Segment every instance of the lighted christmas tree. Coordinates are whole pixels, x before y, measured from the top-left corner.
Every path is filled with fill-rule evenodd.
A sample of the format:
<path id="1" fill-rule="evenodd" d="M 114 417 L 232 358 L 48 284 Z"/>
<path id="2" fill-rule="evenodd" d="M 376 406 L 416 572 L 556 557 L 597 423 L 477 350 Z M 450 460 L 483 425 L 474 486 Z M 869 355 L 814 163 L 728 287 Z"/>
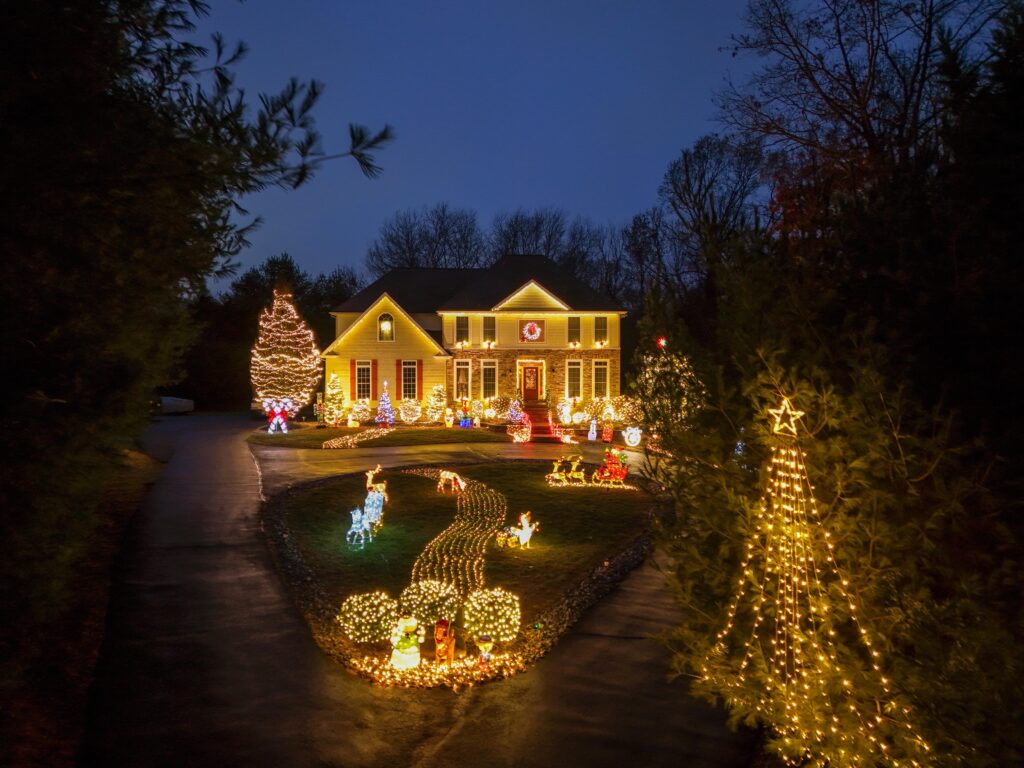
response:
<path id="1" fill-rule="evenodd" d="M 388 392 L 388 384 L 386 379 L 383 384 L 383 389 L 380 395 L 375 423 L 384 424 L 390 426 L 394 424 L 396 416 L 395 410 L 391 402 L 390 396 Z"/>
<path id="2" fill-rule="evenodd" d="M 324 418 L 327 423 L 337 426 L 344 415 L 344 403 L 345 399 L 340 379 L 337 373 L 331 373 L 325 388 L 324 407 Z"/>
<path id="3" fill-rule="evenodd" d="M 313 332 L 299 315 L 292 302 L 290 293 L 275 290 L 273 304 L 260 314 L 258 338 L 251 355 L 251 379 L 255 399 L 261 402 L 265 399 L 291 399 L 297 410 L 310 402 L 320 376 L 320 359 Z"/>
<path id="4" fill-rule="evenodd" d="M 773 446 L 765 494 L 756 513 L 726 623 L 704 663 L 698 688 L 725 697 L 728 706 L 741 713 L 751 713 L 774 730 L 773 748 L 788 764 L 825 766 L 884 765 L 918 766 L 929 763 L 928 746 L 911 725 L 907 705 L 899 701 L 881 667 L 881 641 L 871 636 L 858 618 L 855 592 L 836 564 L 830 533 L 822 527 L 797 438 L 797 419 L 802 415 L 784 398 L 779 408 L 770 410 L 774 417 L 773 434 L 778 444 Z"/>
<path id="5" fill-rule="evenodd" d="M 517 392 L 516 396 L 510 403 L 507 419 L 508 424 L 519 424 L 523 421 L 524 415 L 520 393 Z"/>
<path id="6" fill-rule="evenodd" d="M 433 386 L 431 394 L 427 402 L 426 411 L 428 421 L 433 422 L 439 422 L 441 419 L 447 406 L 447 398 L 446 389 L 443 384 L 438 384 Z"/>

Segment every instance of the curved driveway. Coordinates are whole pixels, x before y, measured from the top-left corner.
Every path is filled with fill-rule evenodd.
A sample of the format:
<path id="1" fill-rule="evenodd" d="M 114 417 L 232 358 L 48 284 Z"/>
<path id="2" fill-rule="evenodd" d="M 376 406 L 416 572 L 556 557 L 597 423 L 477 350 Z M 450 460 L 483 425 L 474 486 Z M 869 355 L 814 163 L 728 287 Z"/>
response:
<path id="1" fill-rule="evenodd" d="M 467 691 L 382 689 L 350 675 L 320 652 L 280 583 L 260 529 L 261 474 L 244 438 L 254 424 L 242 416 L 199 415 L 161 420 L 147 435 L 147 449 L 170 460 L 128 535 L 116 579 L 107 635 L 93 692 L 81 764 L 101 766 L 461 766 L 670 766 L 738 768 L 751 764 L 751 738 L 727 731 L 723 714 L 689 697 L 682 682 L 667 683 L 665 650 L 644 636 L 671 626 L 677 617 L 659 571 L 644 565 L 592 611 L 533 669 L 506 682 L 475 687 Z M 545 457 L 560 453 L 560 445 L 483 445 L 323 451 L 260 448 L 263 487 L 269 494 L 295 482 L 363 468 L 370 459 L 386 466 L 439 461 L 465 462 L 510 455 Z"/>

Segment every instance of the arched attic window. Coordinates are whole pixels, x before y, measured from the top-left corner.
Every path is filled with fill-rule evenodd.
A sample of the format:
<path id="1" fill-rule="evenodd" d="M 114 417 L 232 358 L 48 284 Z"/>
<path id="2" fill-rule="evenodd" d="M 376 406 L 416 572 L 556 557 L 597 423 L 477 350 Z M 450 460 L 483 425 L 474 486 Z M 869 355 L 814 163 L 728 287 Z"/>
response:
<path id="1" fill-rule="evenodd" d="M 394 341 L 395 337 L 394 320 L 392 315 L 388 313 L 383 313 L 378 318 L 377 324 L 378 330 L 378 341 Z"/>

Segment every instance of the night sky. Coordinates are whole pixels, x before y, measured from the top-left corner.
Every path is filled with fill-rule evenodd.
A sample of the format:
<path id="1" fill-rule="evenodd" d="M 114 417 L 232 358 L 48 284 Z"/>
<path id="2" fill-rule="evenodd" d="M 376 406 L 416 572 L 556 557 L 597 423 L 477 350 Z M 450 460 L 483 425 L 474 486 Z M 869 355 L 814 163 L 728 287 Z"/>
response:
<path id="1" fill-rule="evenodd" d="M 652 205 L 667 163 L 702 134 L 718 130 L 712 98 L 729 74 L 738 79 L 755 63 L 734 59 L 726 49 L 730 35 L 741 31 L 744 0 L 720 0 L 714 3 L 645 1 L 373 3 L 259 0 L 240 3 L 220 1 L 198 30 L 202 37 L 219 30 L 229 42 L 244 40 L 252 49 L 238 69 L 239 81 L 254 99 L 257 91 L 278 90 L 290 76 L 324 81 L 327 89 L 315 114 L 329 153 L 347 149 L 347 123 L 360 122 L 375 130 L 390 122 L 398 138 L 377 157 L 385 172 L 379 180 L 365 180 L 352 160 L 335 161 L 298 192 L 269 191 L 242 201 L 265 222 L 240 260 L 244 267 L 288 250 L 303 268 L 315 273 L 346 263 L 361 269 L 366 250 L 384 220 L 396 211 L 447 202 L 476 210 L 485 229 L 496 211 L 550 206 L 603 223 L 625 225 L 632 215 Z"/>

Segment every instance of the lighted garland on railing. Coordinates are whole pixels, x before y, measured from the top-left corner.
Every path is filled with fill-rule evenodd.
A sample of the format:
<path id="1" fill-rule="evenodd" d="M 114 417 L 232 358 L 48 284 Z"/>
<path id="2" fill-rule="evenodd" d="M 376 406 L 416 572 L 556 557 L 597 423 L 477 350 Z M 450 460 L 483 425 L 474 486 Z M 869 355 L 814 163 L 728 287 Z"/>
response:
<path id="1" fill-rule="evenodd" d="M 380 437 L 394 431 L 391 427 L 372 427 L 355 434 L 343 436 L 326 441 L 322 445 L 322 449 L 354 448 L 360 443 Z"/>
<path id="2" fill-rule="evenodd" d="M 755 518 L 756 530 L 747 543 L 734 596 L 726 611 L 726 622 L 703 666 L 699 686 L 756 712 L 777 734 L 775 745 L 789 765 L 841 766 L 862 764 L 865 753 L 871 753 L 870 764 L 920 766 L 929 762 L 929 746 L 910 723 L 908 707 L 899 703 L 881 668 L 881 642 L 871 636 L 858 617 L 857 601 L 834 558 L 830 532 L 823 531 L 803 460 L 805 455 L 796 444 L 796 420 L 801 416 L 784 397 L 780 408 L 770 410 L 775 419 L 773 431 L 784 442 L 772 447 L 767 490 Z M 855 690 L 847 658 L 840 662 L 836 637 L 846 622 L 865 652 L 866 667 L 859 673 L 871 693 Z M 730 639 L 742 642 L 743 657 L 737 667 L 729 657 Z M 750 627 L 747 639 L 733 637 L 742 603 L 744 624 Z M 752 698 L 748 675 L 758 681 L 758 693 Z M 830 589 L 842 597 L 838 603 L 830 595 Z"/>

